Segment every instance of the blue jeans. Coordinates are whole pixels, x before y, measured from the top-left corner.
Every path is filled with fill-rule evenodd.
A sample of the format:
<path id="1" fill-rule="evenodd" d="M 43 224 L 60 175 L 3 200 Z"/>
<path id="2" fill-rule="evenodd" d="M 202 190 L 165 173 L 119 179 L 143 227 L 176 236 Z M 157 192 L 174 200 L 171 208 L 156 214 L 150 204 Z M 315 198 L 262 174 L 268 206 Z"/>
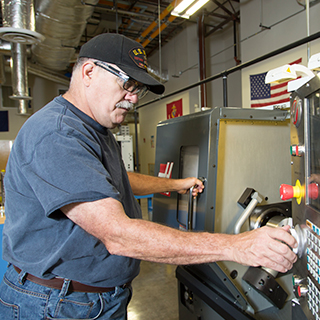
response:
<path id="1" fill-rule="evenodd" d="M 19 275 L 15 270 L 11 264 L 7 270 L 0 285 L 0 317 L 4 320 L 10 320 L 17 319 L 21 320 L 66 319 L 80 319 L 95 320 L 93 319 L 105 320 L 109 319 L 116 320 L 127 320 L 127 307 L 132 295 L 132 291 L 131 287 L 128 288 L 116 287 L 114 291 L 103 293 L 92 293 L 74 292 L 68 293 L 69 280 L 65 280 L 62 289 L 54 289 L 42 286 L 24 279 L 25 274 L 22 271 Z"/>

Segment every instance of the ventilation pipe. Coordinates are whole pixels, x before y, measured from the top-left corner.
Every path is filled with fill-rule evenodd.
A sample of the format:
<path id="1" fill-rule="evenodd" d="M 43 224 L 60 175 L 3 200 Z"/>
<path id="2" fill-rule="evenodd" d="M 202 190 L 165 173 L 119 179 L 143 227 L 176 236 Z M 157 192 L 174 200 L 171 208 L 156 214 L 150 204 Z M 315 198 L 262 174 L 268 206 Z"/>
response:
<path id="1" fill-rule="evenodd" d="M 28 116 L 32 114 L 31 109 L 29 107 L 29 100 L 18 100 L 18 115 L 23 115 Z"/>
<path id="2" fill-rule="evenodd" d="M 13 95 L 9 98 L 16 100 L 21 100 L 19 99 L 28 100 L 33 99 L 29 95 L 28 83 L 27 64 L 26 45 L 19 43 L 12 43 L 11 56 L 10 64 L 11 70 L 12 83 Z"/>
<path id="3" fill-rule="evenodd" d="M 3 23 L 3 27 L 0 28 L 0 38 L 10 42 L 22 43 L 27 44 L 32 44 L 41 41 L 45 38 L 42 35 L 35 31 L 35 18 L 33 2 L 32 0 L 1 0 L 2 15 Z"/>
<path id="4" fill-rule="evenodd" d="M 79 45 L 81 37 L 86 27 L 88 19 L 91 17 L 95 6 L 100 0 L 87 0 L 86 2 L 79 0 L 38 0 L 36 7 L 36 27 L 45 37 L 44 41 L 32 46 L 32 50 L 34 62 L 52 70 L 64 70 L 69 66 L 75 55 L 76 49 Z"/>
<path id="5" fill-rule="evenodd" d="M 6 82 L 5 69 L 5 59 L 3 55 L 4 54 L 0 54 L 0 85 L 2 85 Z"/>
<path id="6" fill-rule="evenodd" d="M 17 0 L 13 1 L 7 0 L 1 0 L 3 23 L 3 27 L 0 28 L 0 37 L 4 40 L 11 42 L 11 59 L 10 61 L 13 95 L 8 98 L 18 100 L 19 105 L 18 110 L 18 114 L 27 114 L 27 110 L 28 100 L 32 99 L 29 95 L 28 85 L 27 62 L 27 45 L 33 44 L 44 39 L 43 36 L 35 31 L 35 19 L 33 1 L 29 0 Z"/>

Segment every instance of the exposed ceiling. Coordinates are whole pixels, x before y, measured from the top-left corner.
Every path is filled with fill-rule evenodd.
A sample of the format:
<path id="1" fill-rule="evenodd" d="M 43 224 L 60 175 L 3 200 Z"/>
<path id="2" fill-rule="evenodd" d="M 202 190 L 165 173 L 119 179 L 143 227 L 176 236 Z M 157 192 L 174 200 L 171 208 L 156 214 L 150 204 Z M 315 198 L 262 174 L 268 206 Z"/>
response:
<path id="1" fill-rule="evenodd" d="M 123 34 L 139 42 L 145 47 L 147 55 L 150 56 L 155 50 L 169 42 L 172 38 L 185 28 L 189 24 L 197 23 L 198 12 L 188 19 L 173 16 L 169 13 L 175 5 L 177 0 L 171 2 L 164 0 L 126 0 L 122 1 L 118 0 L 111 1 L 105 0 L 99 0 L 89 21 L 81 40 L 80 45 L 88 40 L 95 35 L 106 32 L 115 32 Z M 210 0 L 204 7 L 204 14 L 205 34 L 208 35 L 224 28 L 233 21 L 240 22 L 239 0 Z M 161 29 L 161 36 L 159 44 L 159 28 Z M 159 26 L 159 15 L 161 17 Z"/>
<path id="2" fill-rule="evenodd" d="M 141 43 L 146 50 L 148 56 L 167 43 L 188 25 L 197 23 L 199 12 L 203 13 L 201 30 L 205 37 L 226 27 L 240 21 L 239 0 L 211 0 L 201 9 L 188 19 L 172 16 L 171 11 L 183 0 L 174 0 L 170 3 L 166 0 L 53 0 L 27 0 L 22 2 L 18 0 L 2 0 L 0 34 L 1 39 L 14 43 L 15 42 L 29 44 L 35 43 L 32 47 L 32 56 L 30 60 L 34 63 L 54 71 L 64 71 L 70 68 L 70 64 L 74 61 L 80 46 L 96 35 L 107 32 L 122 34 Z"/>

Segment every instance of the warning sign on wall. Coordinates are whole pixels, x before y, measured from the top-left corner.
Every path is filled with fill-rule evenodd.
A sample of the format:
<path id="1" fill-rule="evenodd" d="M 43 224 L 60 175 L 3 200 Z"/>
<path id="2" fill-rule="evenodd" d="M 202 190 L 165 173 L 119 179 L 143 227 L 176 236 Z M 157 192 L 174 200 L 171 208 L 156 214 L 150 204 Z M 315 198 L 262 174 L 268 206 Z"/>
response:
<path id="1" fill-rule="evenodd" d="M 160 164 L 160 170 L 158 174 L 158 177 L 169 178 L 173 177 L 172 176 L 173 162 L 167 162 L 167 164 Z M 171 194 L 170 192 L 166 192 L 164 193 L 160 193 L 162 194 L 169 197 L 171 196 Z"/>

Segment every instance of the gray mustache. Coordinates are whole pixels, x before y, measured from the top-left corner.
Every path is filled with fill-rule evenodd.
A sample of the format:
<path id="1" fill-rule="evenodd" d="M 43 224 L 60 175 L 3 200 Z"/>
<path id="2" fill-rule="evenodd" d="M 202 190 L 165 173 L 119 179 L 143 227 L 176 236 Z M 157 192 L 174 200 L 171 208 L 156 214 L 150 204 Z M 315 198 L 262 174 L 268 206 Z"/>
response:
<path id="1" fill-rule="evenodd" d="M 134 104 L 126 100 L 119 102 L 116 104 L 117 109 L 118 108 L 123 108 L 129 111 L 131 111 L 133 109 L 134 105 Z"/>

